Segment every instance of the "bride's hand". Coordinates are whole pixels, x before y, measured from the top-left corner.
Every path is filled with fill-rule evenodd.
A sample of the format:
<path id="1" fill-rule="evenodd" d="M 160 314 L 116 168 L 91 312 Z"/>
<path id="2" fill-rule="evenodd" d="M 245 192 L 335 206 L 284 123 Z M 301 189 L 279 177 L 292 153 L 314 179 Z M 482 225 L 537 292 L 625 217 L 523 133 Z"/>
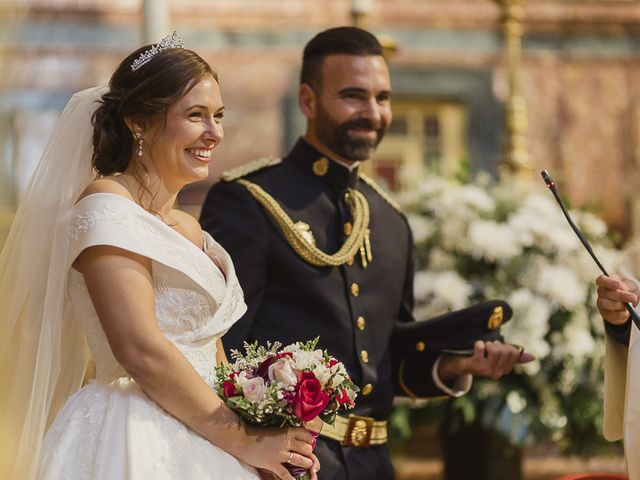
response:
<path id="1" fill-rule="evenodd" d="M 289 473 L 283 463 L 287 463 L 310 470 L 312 480 L 317 479 L 315 472 L 320 467 L 318 459 L 312 454 L 314 436 L 306 430 L 301 428 L 291 429 L 281 429 L 247 426 L 244 453 L 241 457 L 243 461 L 254 466 L 259 469 L 267 470 L 273 473 L 278 480 L 294 480 L 293 476 Z"/>

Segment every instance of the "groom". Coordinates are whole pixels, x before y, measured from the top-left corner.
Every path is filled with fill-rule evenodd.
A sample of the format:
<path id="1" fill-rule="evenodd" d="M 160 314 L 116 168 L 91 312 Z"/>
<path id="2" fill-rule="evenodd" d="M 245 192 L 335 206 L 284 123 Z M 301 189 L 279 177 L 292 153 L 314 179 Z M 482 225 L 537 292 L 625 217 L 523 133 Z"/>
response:
<path id="1" fill-rule="evenodd" d="M 395 397 L 461 396 L 469 390 L 473 374 L 500 378 L 526 357 L 514 347 L 497 342 L 476 342 L 473 357 L 432 355 L 421 341 L 407 350 L 400 362 L 392 362 L 390 351 L 399 347 L 393 328 L 401 322 L 413 322 L 413 280 L 412 239 L 406 219 L 397 205 L 373 181 L 358 174 L 358 165 L 372 155 L 391 121 L 391 89 L 389 73 L 379 41 L 367 31 L 352 27 L 338 27 L 319 33 L 307 45 L 304 51 L 298 103 L 307 120 L 306 132 L 284 159 L 265 158 L 225 173 L 222 181 L 211 188 L 202 210 L 201 224 L 231 253 L 249 310 L 222 339 L 226 349 L 241 348 L 244 341 L 279 341 L 285 344 L 320 336 L 319 348 L 325 348 L 344 364 L 361 390 L 351 419 L 339 417 L 333 427 L 325 426 L 315 451 L 321 463 L 320 479 L 394 479 L 394 472 L 386 445 L 387 438 L 386 423 Z"/>

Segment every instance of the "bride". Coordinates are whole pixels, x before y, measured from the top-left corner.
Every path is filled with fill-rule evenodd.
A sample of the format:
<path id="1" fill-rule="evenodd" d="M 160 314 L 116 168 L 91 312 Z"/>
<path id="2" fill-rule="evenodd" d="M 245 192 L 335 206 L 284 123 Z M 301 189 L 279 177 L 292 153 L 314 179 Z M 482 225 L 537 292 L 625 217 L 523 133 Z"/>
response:
<path id="1" fill-rule="evenodd" d="M 64 111 L 19 208 L 0 260 L 0 327 L 0 360 L 3 390 L 0 394 L 0 431 L 9 479 L 115 480 L 252 479 L 263 474 L 292 480 L 283 462 L 315 470 L 320 466 L 312 452 L 313 435 L 303 429 L 265 429 L 246 425 L 213 393 L 214 366 L 226 360 L 220 337 L 247 309 L 229 256 L 189 215 L 172 208 L 179 190 L 187 184 L 207 178 L 213 151 L 223 139 L 223 106 L 216 72 L 197 54 L 184 48 L 175 34 L 152 46 L 141 48 L 122 61 L 106 87 L 86 90 L 73 96 Z M 79 390 L 88 358 L 87 344 L 95 363 L 96 379 Z"/>

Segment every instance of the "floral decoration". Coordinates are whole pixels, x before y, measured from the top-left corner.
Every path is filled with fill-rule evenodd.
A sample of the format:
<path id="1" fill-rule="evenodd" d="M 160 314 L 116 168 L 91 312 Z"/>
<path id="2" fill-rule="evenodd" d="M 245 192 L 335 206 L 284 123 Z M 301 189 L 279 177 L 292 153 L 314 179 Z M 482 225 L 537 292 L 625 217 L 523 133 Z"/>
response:
<path id="1" fill-rule="evenodd" d="M 430 174 L 426 180 L 403 194 L 402 199 L 414 236 L 417 266 L 414 281 L 416 319 L 425 319 L 450 310 L 463 308 L 479 301 L 499 298 L 508 301 L 514 309 L 514 318 L 502 328 L 508 342 L 521 345 L 538 358 L 498 381 L 477 379 L 470 393 L 460 398 L 431 402 L 425 408 L 410 413 L 405 407 L 396 410 L 394 425 L 407 433 L 410 416 L 444 419 L 448 429 L 453 429 L 474 423 L 500 431 L 513 445 L 550 440 L 566 450 L 587 453 L 592 447 L 603 445 L 601 433 L 604 347 L 604 325 L 595 305 L 595 278 L 600 272 L 567 223 L 553 197 L 544 187 L 517 181 L 494 184 L 488 175 L 480 175 L 474 182 L 464 183 Z M 608 240 L 606 223 L 585 210 L 572 210 L 571 215 L 590 242 L 603 264 L 612 270 L 616 269 L 620 256 Z"/>

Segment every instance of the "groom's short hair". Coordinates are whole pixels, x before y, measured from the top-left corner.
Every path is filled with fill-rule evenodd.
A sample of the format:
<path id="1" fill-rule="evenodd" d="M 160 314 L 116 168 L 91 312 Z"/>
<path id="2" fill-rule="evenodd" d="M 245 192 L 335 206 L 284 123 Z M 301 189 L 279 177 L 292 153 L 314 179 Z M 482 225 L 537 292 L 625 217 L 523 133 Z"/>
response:
<path id="1" fill-rule="evenodd" d="M 350 26 L 332 28 L 319 33 L 310 40 L 305 47 L 303 55 L 300 83 L 309 85 L 317 91 L 321 86 L 322 74 L 321 70 L 324 59 L 328 56 L 342 54 L 346 55 L 371 56 L 383 55 L 383 48 L 375 36 L 366 30 Z"/>

